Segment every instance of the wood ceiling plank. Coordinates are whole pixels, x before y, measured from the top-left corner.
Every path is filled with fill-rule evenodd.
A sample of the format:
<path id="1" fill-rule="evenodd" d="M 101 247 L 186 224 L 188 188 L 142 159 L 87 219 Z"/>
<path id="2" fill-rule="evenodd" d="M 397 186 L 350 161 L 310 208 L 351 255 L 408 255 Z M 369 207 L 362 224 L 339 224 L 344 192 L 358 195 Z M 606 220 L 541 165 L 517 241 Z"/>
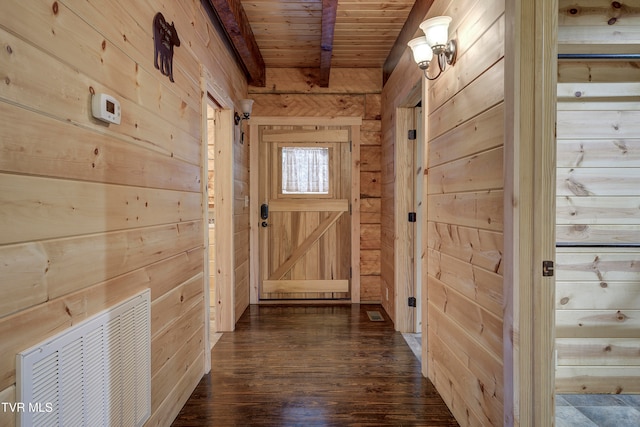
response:
<path id="1" fill-rule="evenodd" d="M 251 23 L 253 32 L 267 67 L 299 67 L 308 68 L 319 67 L 317 76 L 313 82 L 319 86 L 326 87 L 331 69 L 337 67 L 382 67 L 386 58 L 414 4 L 413 0 L 339 0 L 318 0 L 243 0 L 242 4 Z"/>

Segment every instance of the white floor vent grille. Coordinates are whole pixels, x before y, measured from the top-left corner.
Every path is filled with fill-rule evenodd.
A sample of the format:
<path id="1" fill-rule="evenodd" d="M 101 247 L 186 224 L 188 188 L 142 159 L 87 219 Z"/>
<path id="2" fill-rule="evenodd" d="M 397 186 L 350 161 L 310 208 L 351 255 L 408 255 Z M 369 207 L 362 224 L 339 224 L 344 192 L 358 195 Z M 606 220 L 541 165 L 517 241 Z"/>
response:
<path id="1" fill-rule="evenodd" d="M 16 401 L 24 404 L 17 417 L 18 426 L 142 426 L 150 416 L 151 401 L 150 368 L 150 291 L 146 291 L 59 334 L 17 355 L 17 380 Z"/>

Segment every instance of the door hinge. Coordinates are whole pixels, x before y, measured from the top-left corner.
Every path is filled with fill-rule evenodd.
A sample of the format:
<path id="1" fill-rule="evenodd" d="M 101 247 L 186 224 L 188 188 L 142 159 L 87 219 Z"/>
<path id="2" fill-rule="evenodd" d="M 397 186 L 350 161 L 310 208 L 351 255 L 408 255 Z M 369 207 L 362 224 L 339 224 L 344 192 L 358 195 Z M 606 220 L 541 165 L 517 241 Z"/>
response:
<path id="1" fill-rule="evenodd" d="M 352 215 L 352 203 L 349 203 L 349 214 Z"/>
<path id="2" fill-rule="evenodd" d="M 408 306 L 411 307 L 415 307 L 417 306 L 417 302 L 415 297 L 409 297 L 408 300 Z"/>
<path id="3" fill-rule="evenodd" d="M 411 222 L 416 222 L 417 220 L 417 216 L 416 212 L 409 212 L 408 215 L 408 221 Z"/>
<path id="4" fill-rule="evenodd" d="M 542 271 L 542 275 L 545 277 L 549 277 L 554 275 L 554 262 L 549 260 L 545 260 L 544 262 L 543 260 Z"/>
<path id="5" fill-rule="evenodd" d="M 411 140 L 416 140 L 417 138 L 417 130 L 415 129 L 413 129 L 408 131 L 408 139 Z"/>
<path id="6" fill-rule="evenodd" d="M 351 280 L 353 276 L 352 273 L 353 275 L 352 268 L 353 267 L 350 267 L 349 270 L 349 276 Z"/>
<path id="7" fill-rule="evenodd" d="M 349 144 L 349 152 L 352 152 L 352 142 L 350 139 Z"/>

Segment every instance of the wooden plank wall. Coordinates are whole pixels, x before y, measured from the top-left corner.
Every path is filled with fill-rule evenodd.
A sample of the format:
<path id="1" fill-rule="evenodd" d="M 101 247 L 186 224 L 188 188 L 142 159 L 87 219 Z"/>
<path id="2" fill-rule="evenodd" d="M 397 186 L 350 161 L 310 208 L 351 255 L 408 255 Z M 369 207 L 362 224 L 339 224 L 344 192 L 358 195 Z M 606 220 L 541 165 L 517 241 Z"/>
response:
<path id="1" fill-rule="evenodd" d="M 306 69 L 270 68 L 266 70 L 266 88 L 249 86 L 249 95 L 255 102 L 252 115 L 261 116 L 363 117 L 360 135 L 361 171 L 360 177 L 361 223 L 360 245 L 361 251 L 361 302 L 381 302 L 380 276 L 381 190 L 380 184 L 381 170 L 380 119 L 382 80 L 382 69 L 356 69 L 332 68 L 328 88 L 322 88 L 315 85 L 317 70 Z"/>
<path id="2" fill-rule="evenodd" d="M 557 254 L 556 325 L 556 344 L 557 348 L 556 389 L 563 393 L 640 393 L 640 338 L 638 334 L 640 311 L 640 246 L 640 216 L 640 127 L 640 79 L 637 70 L 614 64 L 615 73 L 608 77 L 604 72 L 601 78 L 610 81 L 576 81 L 575 77 L 567 81 L 563 78 L 558 88 L 557 242 Z M 620 68 L 628 69 L 630 75 L 624 80 L 619 74 Z"/>
<path id="3" fill-rule="evenodd" d="M 422 101 L 427 116 L 426 131 L 428 141 L 426 178 L 427 206 L 426 224 L 427 230 L 426 266 L 423 280 L 428 286 L 421 302 L 428 312 L 428 322 L 422 326 L 427 339 L 428 354 L 423 354 L 429 376 L 461 425 L 503 425 L 503 329 L 502 316 L 503 180 L 504 108 L 504 51 L 505 29 L 504 1 L 436 0 L 427 16 L 448 15 L 454 18 L 449 32 L 457 38 L 460 51 L 457 64 L 445 72 L 437 81 L 428 83 L 428 99 Z M 383 160 L 383 260 L 393 260 L 392 236 L 385 233 L 393 226 L 394 218 L 388 207 L 393 205 L 393 152 L 395 115 L 421 74 L 407 52 L 383 89 Z M 383 285 L 393 291 L 395 285 L 383 262 Z"/>
<path id="4" fill-rule="evenodd" d="M 561 247 L 557 247 L 556 320 L 556 343 L 557 351 L 556 390 L 562 393 L 640 393 L 639 363 L 640 343 L 638 318 L 640 314 L 640 272 L 637 267 L 640 257 L 640 248 L 635 247 L 640 241 L 640 214 L 637 209 L 640 199 L 640 138 L 640 102 L 640 69 L 638 61 L 594 61 L 590 62 L 560 61 L 559 68 L 557 142 L 557 239 Z M 559 53 L 636 53 L 640 51 L 640 16 L 636 2 L 624 2 L 559 0 Z M 579 247 L 572 244 L 601 246 L 605 247 Z M 613 244 L 630 247 L 606 247 Z"/>
<path id="5" fill-rule="evenodd" d="M 246 94 L 246 82 L 197 0 L 178 2 L 132 2 L 121 0 L 66 2 L 6 0 L 0 4 L 0 149 L 0 401 L 15 401 L 15 357 L 16 353 L 125 299 L 144 288 L 152 289 L 152 415 L 147 425 L 169 425 L 201 377 L 205 369 L 204 326 L 204 243 L 206 226 L 203 222 L 201 121 L 201 66 L 210 71 L 224 103 L 229 105 Z M 153 67 L 152 19 L 158 11 L 175 24 L 182 44 L 174 50 L 174 84 Z M 122 124 L 108 126 L 90 117 L 90 101 L 92 92 L 106 92 L 118 97 L 122 107 Z M 14 415 L 1 411 L 0 425 L 15 425 Z"/>

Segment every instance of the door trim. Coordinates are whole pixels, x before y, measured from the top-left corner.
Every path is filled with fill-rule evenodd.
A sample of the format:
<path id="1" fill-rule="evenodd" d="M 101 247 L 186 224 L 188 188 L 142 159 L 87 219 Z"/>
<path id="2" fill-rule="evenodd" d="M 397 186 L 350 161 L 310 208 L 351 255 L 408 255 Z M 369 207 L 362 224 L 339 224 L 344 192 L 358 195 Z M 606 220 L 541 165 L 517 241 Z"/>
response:
<path id="1" fill-rule="evenodd" d="M 259 267 L 260 263 L 259 228 L 260 221 L 259 210 L 259 174 L 259 135 L 258 131 L 259 126 L 281 125 L 286 126 L 351 126 L 351 192 L 349 201 L 351 205 L 351 303 L 360 303 L 360 127 L 362 123 L 362 117 L 260 117 L 253 116 L 248 120 L 249 130 L 250 156 L 250 273 L 250 304 L 257 304 L 264 303 L 259 300 Z"/>
<path id="2" fill-rule="evenodd" d="M 201 186 L 203 231 L 203 280 L 205 331 L 204 344 L 204 372 L 209 372 L 211 368 L 210 333 L 210 309 L 211 305 L 209 277 L 210 273 L 209 258 L 209 246 L 208 183 L 208 139 L 210 135 L 208 131 L 207 108 L 209 104 L 216 105 L 216 111 L 226 110 L 229 117 L 228 122 L 215 127 L 213 131 L 215 141 L 222 141 L 233 127 L 232 120 L 233 103 L 214 83 L 214 78 L 204 66 L 201 70 L 200 82 L 201 92 Z M 220 288 L 225 285 L 233 289 L 231 281 L 224 283 L 220 281 L 215 288 L 217 309 L 216 314 L 216 332 L 224 330 L 222 326 L 227 327 L 227 323 L 223 323 L 220 317 L 220 307 L 233 307 L 233 292 L 223 292 L 227 297 L 223 300 L 220 293 Z M 232 229 L 232 217 L 229 223 L 223 217 L 215 219 L 224 227 Z M 220 191 L 216 188 L 214 195 L 216 206 L 220 206 L 223 202 L 219 199 Z M 215 262 L 217 267 L 221 261 L 218 257 L 219 245 L 215 245 L 216 249 Z M 233 270 L 232 259 L 231 264 L 220 266 L 224 270 Z M 220 181 L 233 182 L 232 174 L 222 180 L 218 179 L 216 183 Z M 216 228 L 215 241 L 220 241 Z M 232 321 L 232 329 L 236 323 Z"/>
<path id="3" fill-rule="evenodd" d="M 397 107 L 395 125 L 396 130 L 395 153 L 395 204 L 394 208 L 395 224 L 395 255 L 394 266 L 395 300 L 396 313 L 394 326 L 397 331 L 405 333 L 415 333 L 415 322 L 416 309 L 408 305 L 408 299 L 416 296 L 415 289 L 415 280 L 414 237 L 415 225 L 408 221 L 408 215 L 414 208 L 415 193 L 413 184 L 415 179 L 414 172 L 414 145 L 421 142 L 416 140 L 409 140 L 408 131 L 416 128 L 414 107 Z"/>
<path id="4" fill-rule="evenodd" d="M 505 84 L 504 207 L 504 318 L 503 322 L 504 374 L 504 426 L 551 426 L 555 418 L 555 342 L 555 278 L 543 276 L 542 261 L 555 259 L 555 168 L 556 144 L 555 140 L 557 64 L 558 0 L 529 1 L 515 0 L 506 2 Z"/>

